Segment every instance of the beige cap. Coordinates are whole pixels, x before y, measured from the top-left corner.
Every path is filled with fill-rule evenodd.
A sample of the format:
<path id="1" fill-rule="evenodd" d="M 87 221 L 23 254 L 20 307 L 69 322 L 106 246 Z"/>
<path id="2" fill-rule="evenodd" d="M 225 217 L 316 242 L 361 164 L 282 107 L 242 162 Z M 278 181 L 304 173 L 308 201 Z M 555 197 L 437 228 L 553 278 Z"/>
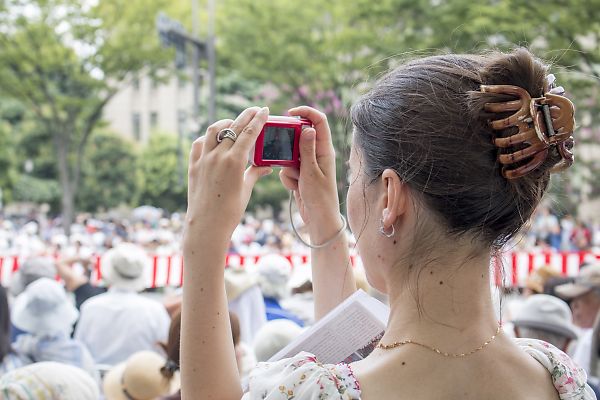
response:
<path id="1" fill-rule="evenodd" d="M 130 399 L 143 400 L 152 400 L 156 398 L 170 394 L 176 391 L 178 387 L 178 376 L 171 379 L 164 377 L 159 370 L 166 364 L 166 360 L 161 356 L 156 353 L 149 351 L 141 351 L 130 356 L 126 362 L 119 364 L 111 369 L 105 376 L 103 384 L 104 393 L 107 400 L 126 400 Z"/>
<path id="2" fill-rule="evenodd" d="M 568 300 L 578 297 L 596 288 L 600 289 L 600 264 L 595 264 L 593 265 L 585 266 L 580 270 L 579 275 L 575 278 L 575 282 L 560 285 L 555 288 L 556 294 L 562 298 Z"/>

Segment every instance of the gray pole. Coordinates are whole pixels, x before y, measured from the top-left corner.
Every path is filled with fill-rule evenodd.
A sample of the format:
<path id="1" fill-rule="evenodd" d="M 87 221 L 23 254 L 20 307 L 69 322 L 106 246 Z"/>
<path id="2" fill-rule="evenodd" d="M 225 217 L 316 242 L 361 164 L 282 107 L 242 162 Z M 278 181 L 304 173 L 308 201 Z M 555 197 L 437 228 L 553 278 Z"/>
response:
<path id="1" fill-rule="evenodd" d="M 215 0 L 208 0 L 208 27 L 207 50 L 209 81 L 209 90 L 208 113 L 208 124 L 213 124 L 216 120 L 216 62 L 215 39 Z"/>
<path id="2" fill-rule="evenodd" d="M 199 63 L 200 57 L 200 50 L 197 45 L 193 45 L 193 61 L 192 65 L 193 83 L 193 109 L 192 114 L 194 121 L 194 126 L 200 126 L 200 103 L 199 99 L 200 79 Z M 198 0 L 192 0 L 192 37 L 197 40 L 199 35 L 199 11 Z M 200 133 L 199 131 L 194 133 L 199 137 Z"/>

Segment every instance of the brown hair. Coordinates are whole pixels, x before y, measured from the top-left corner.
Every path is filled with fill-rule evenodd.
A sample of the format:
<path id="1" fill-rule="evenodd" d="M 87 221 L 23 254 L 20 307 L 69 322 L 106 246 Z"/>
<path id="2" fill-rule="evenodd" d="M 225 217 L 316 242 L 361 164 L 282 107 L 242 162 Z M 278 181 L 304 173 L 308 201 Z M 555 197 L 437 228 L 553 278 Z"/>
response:
<path id="1" fill-rule="evenodd" d="M 167 363 L 161 369 L 161 374 L 170 380 L 179 368 L 180 358 L 180 347 L 181 325 L 181 311 L 177 311 L 175 315 L 172 317 L 169 331 L 167 344 L 163 346 L 167 356 Z"/>
<path id="2" fill-rule="evenodd" d="M 167 357 L 167 362 L 161 369 L 161 374 L 166 378 L 171 379 L 176 371 L 179 370 L 180 358 L 180 347 L 181 325 L 181 311 L 179 310 L 172 318 L 170 326 L 167 344 L 162 344 L 163 349 L 166 353 Z M 229 312 L 230 321 L 234 345 L 238 345 L 240 338 L 240 326 L 238 317 L 233 313 Z"/>
<path id="3" fill-rule="evenodd" d="M 232 332 L 233 342 L 234 345 L 238 345 L 240 341 L 241 332 L 239 319 L 238 317 L 235 313 L 229 312 L 230 322 Z"/>
<path id="4" fill-rule="evenodd" d="M 507 54 L 496 52 L 483 55 L 442 55 L 423 58 L 405 63 L 381 78 L 370 92 L 364 96 L 352 107 L 351 118 L 355 128 L 354 138 L 361 154 L 365 174 L 374 181 L 388 168 L 393 169 L 446 230 L 449 235 L 470 235 L 482 246 L 499 248 L 524 225 L 539 202 L 549 183 L 549 171 L 561 158 L 556 149 L 552 149 L 546 161 L 531 173 L 518 179 L 508 180 L 501 175 L 501 166 L 497 161 L 499 151 L 493 142 L 494 135 L 504 137 L 515 133 L 514 127 L 500 132 L 492 130 L 488 124 L 493 115 L 484 111 L 484 103 L 512 100 L 510 96 L 480 92 L 480 85 L 506 84 L 520 86 L 529 92 L 532 97 L 539 97 L 547 90 L 546 83 L 547 66 L 525 49 L 519 48 Z"/>

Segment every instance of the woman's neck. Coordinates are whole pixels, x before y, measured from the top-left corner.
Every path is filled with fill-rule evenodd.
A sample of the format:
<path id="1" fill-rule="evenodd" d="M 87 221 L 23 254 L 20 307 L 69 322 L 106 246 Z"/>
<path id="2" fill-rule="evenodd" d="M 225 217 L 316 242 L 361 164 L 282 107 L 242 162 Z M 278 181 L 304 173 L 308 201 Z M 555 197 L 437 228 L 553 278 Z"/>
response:
<path id="1" fill-rule="evenodd" d="M 414 270 L 407 274 L 396 271 L 392 272 L 388 292 L 391 309 L 387 330 L 381 342 L 385 344 L 408 339 L 449 352 L 460 352 L 469 351 L 490 338 L 498 329 L 498 321 L 495 315 L 491 297 L 489 274 L 489 256 L 487 254 L 466 260 L 442 259 L 443 263 L 427 263 L 420 267 L 415 264 Z"/>

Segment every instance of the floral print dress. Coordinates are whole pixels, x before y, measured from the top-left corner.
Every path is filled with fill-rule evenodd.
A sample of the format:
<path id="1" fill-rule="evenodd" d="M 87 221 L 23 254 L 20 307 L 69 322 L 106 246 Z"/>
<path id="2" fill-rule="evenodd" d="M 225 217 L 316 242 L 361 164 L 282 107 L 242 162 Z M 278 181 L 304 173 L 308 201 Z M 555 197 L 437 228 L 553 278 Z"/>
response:
<path id="1" fill-rule="evenodd" d="M 350 365 L 342 363 L 336 365 L 319 363 L 315 356 L 303 351 L 294 357 L 271 363 L 261 363 L 251 372 L 248 383 L 248 390 L 241 400 L 323 400 L 327 399 L 352 400 L 360 400 L 360 384 L 354 376 Z M 585 371 L 577 366 L 566 354 L 546 342 L 530 339 L 516 339 L 518 346 L 545 367 L 549 372 L 561 400 L 592 400 L 596 398 L 592 390 L 586 383 L 587 379 Z"/>

